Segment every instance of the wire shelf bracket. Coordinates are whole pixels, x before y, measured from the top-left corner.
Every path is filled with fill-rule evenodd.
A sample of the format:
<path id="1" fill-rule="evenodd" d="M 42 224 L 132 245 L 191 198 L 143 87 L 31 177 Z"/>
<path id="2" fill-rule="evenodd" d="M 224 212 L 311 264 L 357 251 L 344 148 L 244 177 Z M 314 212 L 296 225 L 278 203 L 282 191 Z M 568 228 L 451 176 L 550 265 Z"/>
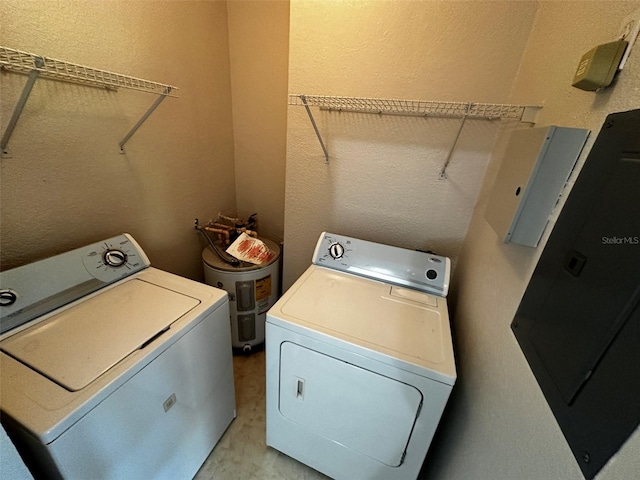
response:
<path id="1" fill-rule="evenodd" d="M 159 97 L 127 134 L 119 144 L 121 153 L 124 153 L 123 146 L 151 114 L 166 96 L 177 97 L 177 87 L 129 76 L 97 69 L 89 67 L 0 46 L 0 69 L 10 72 L 27 74 L 28 78 L 0 142 L 0 151 L 3 158 L 10 158 L 7 146 L 25 105 L 38 78 L 44 78 L 111 90 L 122 88 L 131 89 L 159 95 Z"/>
<path id="2" fill-rule="evenodd" d="M 465 123 L 469 119 L 483 119 L 487 120 L 512 119 L 522 122 L 535 124 L 535 118 L 542 106 L 530 106 L 503 104 L 428 101 L 418 100 L 385 99 L 350 97 L 324 96 L 297 94 L 288 94 L 288 105 L 305 107 L 325 157 L 325 162 L 329 161 L 327 150 L 312 114 L 310 106 L 318 107 L 322 110 L 375 114 L 383 114 L 409 116 L 462 118 L 461 122 L 451 148 L 440 172 L 440 179 L 446 178 L 446 171 L 462 133 Z"/>
<path id="3" fill-rule="evenodd" d="M 305 95 L 300 95 L 299 97 L 306 109 L 307 113 L 309 117 L 314 130 L 324 154 L 325 158 L 325 163 L 329 163 L 329 155 L 315 121 Z"/>
<path id="4" fill-rule="evenodd" d="M 162 94 L 155 101 L 150 107 L 143 115 L 140 119 L 131 129 L 119 143 L 120 153 L 124 153 L 124 146 L 127 142 L 146 120 L 159 105 L 169 94 L 173 87 L 167 86 Z"/>

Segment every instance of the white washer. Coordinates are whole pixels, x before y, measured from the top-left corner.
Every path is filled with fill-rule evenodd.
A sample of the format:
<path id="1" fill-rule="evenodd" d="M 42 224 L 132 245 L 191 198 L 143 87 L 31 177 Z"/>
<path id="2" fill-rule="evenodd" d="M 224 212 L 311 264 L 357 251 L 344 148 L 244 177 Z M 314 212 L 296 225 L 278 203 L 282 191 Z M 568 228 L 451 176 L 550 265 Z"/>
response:
<path id="1" fill-rule="evenodd" d="M 267 381 L 267 444 L 335 479 L 399 480 L 417 477 L 456 379 L 456 371 L 446 301 L 449 281 L 450 263 L 448 258 L 388 246 L 323 232 L 315 249 L 313 263 L 268 312 L 266 329 Z"/>
<path id="2" fill-rule="evenodd" d="M 131 237 L 125 234 L 22 267 L 0 273 L 0 351 L 2 423 L 36 478 L 99 479 L 181 479 L 193 477 L 235 416 L 235 403 L 227 292 L 152 268 L 144 252 Z"/>

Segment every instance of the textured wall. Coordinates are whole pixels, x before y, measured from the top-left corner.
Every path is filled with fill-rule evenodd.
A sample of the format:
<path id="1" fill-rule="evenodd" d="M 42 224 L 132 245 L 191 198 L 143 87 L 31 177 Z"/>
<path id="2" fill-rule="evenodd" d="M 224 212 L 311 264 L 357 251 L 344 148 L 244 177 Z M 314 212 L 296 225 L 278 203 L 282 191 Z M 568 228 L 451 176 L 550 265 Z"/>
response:
<path id="1" fill-rule="evenodd" d="M 260 234 L 277 241 L 283 240 L 284 231 L 284 209 L 288 59 L 289 17 L 289 0 L 265 1 L 232 0 L 227 3 L 228 14 L 233 116 L 236 199 L 238 216 L 245 218 L 255 212 L 259 213 Z"/>
<path id="2" fill-rule="evenodd" d="M 460 119 L 400 117 L 313 111 L 331 159 L 327 165 L 304 108 L 290 105 L 288 117 L 285 213 L 285 287 L 289 286 L 309 264 L 317 236 L 324 230 L 409 248 L 431 249 L 456 261 L 481 184 L 499 122 L 468 120 L 447 170 L 448 180 L 438 178 L 459 127 Z M 491 9 L 484 2 L 378 1 L 338 2 L 291 1 L 289 92 L 306 94 L 447 101 L 506 102 L 533 19 L 536 4 L 529 2 L 491 2 Z"/>
<path id="3" fill-rule="evenodd" d="M 446 417 L 442 423 L 437 443 L 430 455 L 425 478 L 444 480 L 487 479 L 582 480 L 582 474 L 548 406 L 510 329 L 510 324 L 543 247 L 533 248 L 503 244 L 484 219 L 485 202 L 499 165 L 497 160 L 489 164 L 486 180 L 461 253 L 449 303 L 454 311 L 453 322 L 456 340 L 459 377 Z M 640 107 L 640 48 L 636 46 L 625 69 L 618 78 L 614 86 L 599 93 L 585 92 L 569 86 L 581 55 L 598 44 L 614 41 L 623 16 L 640 6 L 640 2 L 603 2 L 540 2 L 539 10 L 510 99 L 515 102 L 529 101 L 546 105 L 538 117 L 541 125 L 554 124 L 589 128 L 593 132 L 579 163 L 581 166 L 607 114 Z M 640 471 L 640 431 L 636 431 L 598 476 L 599 480 L 637 479 Z M 548 238 L 548 228 L 542 243 Z"/>
<path id="4" fill-rule="evenodd" d="M 139 241 L 156 267 L 194 278 L 202 277 L 200 259 L 201 241 L 193 228 L 194 217 L 207 218 L 213 210 L 235 211 L 235 199 L 226 2 L 190 1 L 37 1 L 3 0 L 0 4 L 0 45 L 180 87 L 180 98 L 167 98 L 125 146 L 126 154 L 119 154 L 118 143 L 154 101 L 154 95 L 128 90 L 110 91 L 38 79 L 8 146 L 13 158 L 1 160 L 1 252 L 3 269 L 22 264 L 127 231 Z M 26 75 L 3 73 L 0 77 L 0 126 L 3 132 L 25 83 Z"/>

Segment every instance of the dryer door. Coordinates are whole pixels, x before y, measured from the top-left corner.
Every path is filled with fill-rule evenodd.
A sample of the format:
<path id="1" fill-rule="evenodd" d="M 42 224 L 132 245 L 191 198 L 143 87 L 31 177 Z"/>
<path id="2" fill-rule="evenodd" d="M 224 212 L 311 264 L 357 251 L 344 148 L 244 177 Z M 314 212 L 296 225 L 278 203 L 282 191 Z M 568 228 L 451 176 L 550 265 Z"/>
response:
<path id="1" fill-rule="evenodd" d="M 282 342 L 281 347 L 279 410 L 283 416 L 318 435 L 338 443 L 349 449 L 392 467 L 401 465 L 408 442 L 422 403 L 422 393 L 414 387 L 290 342 Z"/>

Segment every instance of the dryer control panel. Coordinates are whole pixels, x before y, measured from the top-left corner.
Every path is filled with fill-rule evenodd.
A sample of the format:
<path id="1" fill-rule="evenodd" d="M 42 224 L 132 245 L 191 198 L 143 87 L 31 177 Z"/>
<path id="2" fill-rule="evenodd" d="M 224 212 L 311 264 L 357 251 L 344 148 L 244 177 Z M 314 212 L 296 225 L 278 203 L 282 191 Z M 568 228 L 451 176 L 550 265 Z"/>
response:
<path id="1" fill-rule="evenodd" d="M 47 313 L 150 266 L 148 258 L 134 239 L 127 233 L 115 237 L 0 273 L 0 334 L 3 334 Z"/>
<path id="2" fill-rule="evenodd" d="M 449 258 L 419 251 L 412 250 L 376 243 L 335 234 L 324 232 L 320 236 L 315 249 L 312 262 L 317 265 L 338 270 L 373 279 L 418 290 L 445 297 L 448 292 L 451 263 Z"/>

